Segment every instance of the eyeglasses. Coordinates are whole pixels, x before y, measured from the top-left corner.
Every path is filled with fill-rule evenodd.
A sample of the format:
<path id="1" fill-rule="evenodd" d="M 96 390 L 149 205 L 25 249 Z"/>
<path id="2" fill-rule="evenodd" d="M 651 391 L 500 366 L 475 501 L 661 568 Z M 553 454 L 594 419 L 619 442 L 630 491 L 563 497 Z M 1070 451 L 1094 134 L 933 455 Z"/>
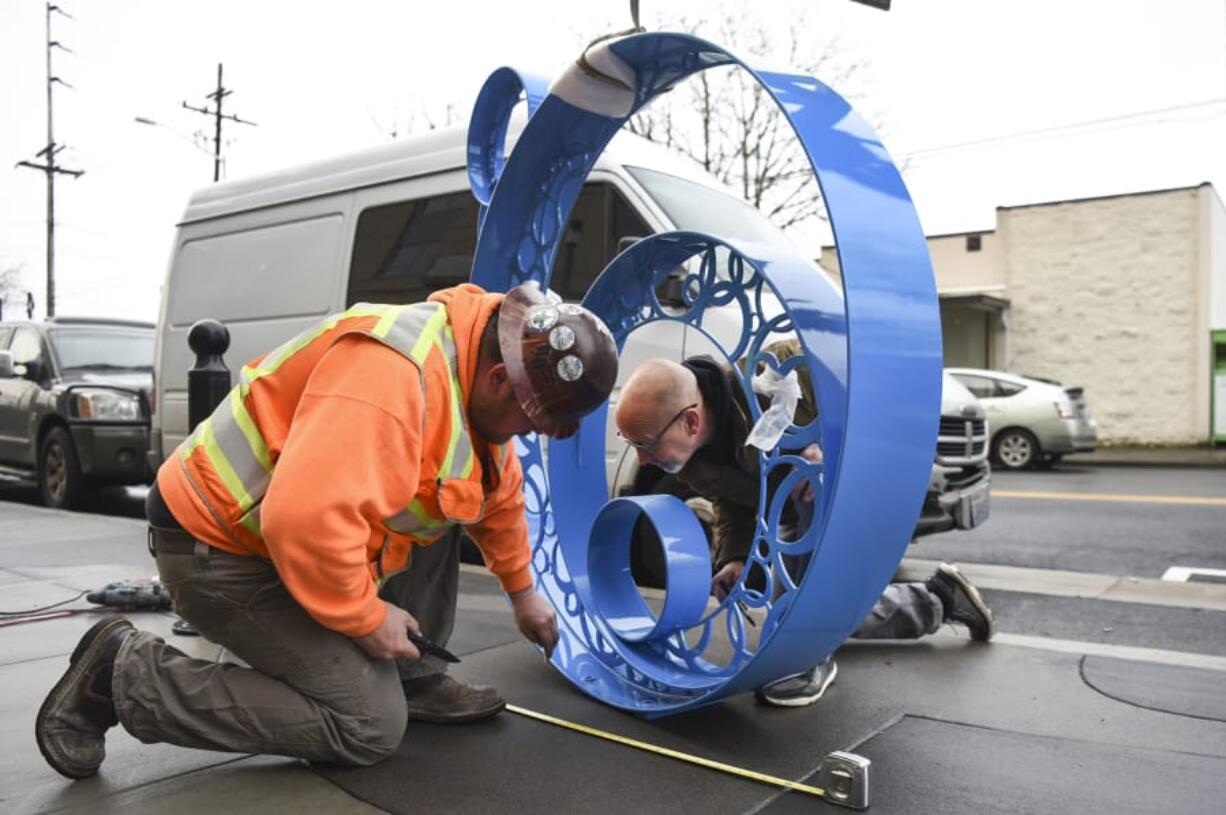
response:
<path id="1" fill-rule="evenodd" d="M 698 407 L 698 403 L 692 403 L 682 409 L 669 420 L 665 425 L 650 441 L 644 442 L 637 442 L 626 437 L 619 432 L 618 435 L 632 447 L 643 452 L 648 453 L 652 452 L 658 445 L 664 436 L 674 423 L 684 415 L 687 411 Z"/>

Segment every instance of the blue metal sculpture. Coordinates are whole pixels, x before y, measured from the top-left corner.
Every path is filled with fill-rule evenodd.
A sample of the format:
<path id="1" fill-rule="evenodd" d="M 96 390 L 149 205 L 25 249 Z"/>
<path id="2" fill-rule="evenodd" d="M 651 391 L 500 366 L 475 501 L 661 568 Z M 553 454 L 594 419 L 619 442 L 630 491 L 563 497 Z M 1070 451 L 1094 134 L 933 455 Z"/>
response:
<path id="1" fill-rule="evenodd" d="M 873 132 L 840 95 L 810 76 L 754 69 L 715 44 L 683 34 L 640 34 L 607 45 L 621 76 L 601 80 L 625 87 L 624 99 L 586 101 L 528 89 L 531 117 L 500 173 L 498 155 L 518 85 L 530 83 L 498 71 L 474 111 L 470 140 L 470 178 L 485 212 L 472 274 L 475 283 L 499 291 L 533 278 L 546 286 L 563 225 L 588 172 L 607 143 L 632 113 L 693 73 L 720 65 L 740 65 L 758 80 L 790 122 L 816 173 L 837 241 L 844 283 L 841 295 L 812 263 L 772 245 L 742 244 L 694 232 L 666 233 L 641 241 L 616 258 L 591 287 L 583 303 L 605 319 L 621 348 L 630 332 L 653 320 L 680 320 L 701 331 L 708 306 L 736 304 L 744 315 L 744 329 L 734 347 L 719 346 L 729 361 L 746 360 L 750 373 L 760 364 L 810 375 L 821 413 L 810 427 L 790 427 L 775 449 L 762 453 L 759 522 L 745 573 L 763 574 L 766 586 L 753 588 L 742 581 L 722 604 L 708 604 L 710 560 L 700 526 L 685 504 L 664 495 L 609 501 L 604 466 L 607 407 L 588 417 L 574 438 L 549 444 L 548 469 L 536 436 L 519 439 L 538 588 L 556 605 L 561 638 L 551 663 L 581 689 L 606 703 L 651 717 L 694 708 L 810 667 L 835 650 L 871 608 L 901 559 L 920 509 L 930 472 L 940 403 L 941 355 L 939 312 L 925 238 L 899 174 Z M 644 515 L 664 542 L 668 583 L 665 604 L 658 615 L 645 603 L 629 577 L 630 532 Z M 814 519 L 795 540 L 779 540 L 780 517 L 789 492 L 804 480 L 814 487 Z M 687 261 L 694 270 L 684 282 L 685 313 L 663 310 L 654 291 L 664 277 Z M 799 336 L 805 354 L 780 363 L 763 348 L 782 335 Z M 816 440 L 824 450 L 824 464 L 814 465 L 793 452 Z M 783 483 L 770 495 L 766 480 L 782 467 Z M 741 383 L 755 417 L 760 413 L 746 377 Z M 784 556 L 804 556 L 809 567 L 798 572 Z M 746 614 L 760 621 L 757 630 L 746 627 Z"/>

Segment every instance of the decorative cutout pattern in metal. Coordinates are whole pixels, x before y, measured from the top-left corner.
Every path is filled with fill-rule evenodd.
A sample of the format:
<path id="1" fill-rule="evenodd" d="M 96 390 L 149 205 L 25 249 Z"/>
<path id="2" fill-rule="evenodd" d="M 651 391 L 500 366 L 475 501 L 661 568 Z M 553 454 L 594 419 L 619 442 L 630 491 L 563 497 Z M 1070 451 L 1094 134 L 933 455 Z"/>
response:
<path id="1" fill-rule="evenodd" d="M 810 76 L 752 68 L 718 46 L 688 35 L 651 33 L 624 38 L 609 48 L 637 73 L 634 110 L 698 70 L 734 63 L 754 75 L 791 124 L 817 175 L 840 253 L 842 293 L 812 263 L 776 245 L 746 244 L 694 232 L 666 233 L 641 241 L 616 258 L 590 288 L 583 303 L 606 320 L 621 349 L 630 331 L 655 320 L 678 320 L 704 331 L 704 312 L 715 306 L 740 308 L 744 329 L 732 348 L 708 333 L 730 362 L 746 359 L 748 372 L 760 363 L 809 376 L 822 416 L 808 427 L 789 427 L 776 448 L 761 454 L 758 524 L 746 572 L 761 579 L 742 581 L 723 603 L 709 602 L 710 559 L 700 525 L 684 503 L 663 495 L 609 501 L 604 465 L 607 406 L 587 418 L 574 438 L 549 444 L 548 469 L 536 436 L 519 439 L 538 588 L 557 608 L 561 638 L 551 663 L 580 689 L 609 704 L 651 717 L 704 705 L 813 666 L 836 649 L 868 612 L 902 559 L 930 476 L 940 405 L 941 345 L 938 305 L 926 241 L 902 179 L 872 130 L 837 93 Z M 563 226 L 592 164 L 625 120 L 582 110 L 553 94 L 541 98 L 504 167 L 499 156 L 519 80 L 502 68 L 479 97 L 470 128 L 470 174 L 479 202 L 487 204 L 471 279 L 488 290 L 504 290 L 532 278 L 546 285 Z M 659 614 L 649 608 L 629 578 L 629 533 L 642 515 L 658 531 L 666 557 L 669 590 Z M 792 488 L 807 481 L 814 488 L 813 519 L 795 539 L 780 540 L 781 513 Z M 685 309 L 665 309 L 655 289 L 680 264 L 686 264 Z M 780 363 L 763 347 L 783 336 L 799 337 L 804 353 Z M 814 440 L 824 449 L 824 464 L 812 465 L 795 452 Z M 746 376 L 740 382 L 756 419 L 761 413 Z M 782 469 L 782 484 L 768 495 L 766 480 Z"/>

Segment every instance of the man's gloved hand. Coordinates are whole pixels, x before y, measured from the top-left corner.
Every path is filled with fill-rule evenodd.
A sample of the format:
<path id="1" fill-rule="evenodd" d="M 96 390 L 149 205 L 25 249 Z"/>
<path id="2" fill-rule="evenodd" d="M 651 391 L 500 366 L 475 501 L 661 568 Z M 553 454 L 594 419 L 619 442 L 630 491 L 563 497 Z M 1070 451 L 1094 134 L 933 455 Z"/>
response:
<path id="1" fill-rule="evenodd" d="M 559 638 L 555 613 L 551 605 L 531 587 L 509 595 L 512 605 L 516 624 L 526 639 L 544 648 L 546 659 L 550 656 Z"/>
<path id="2" fill-rule="evenodd" d="M 734 560 L 727 563 L 712 577 L 711 586 L 711 593 L 721 602 L 730 592 L 739 578 L 744 568 L 744 561 Z"/>
<path id="3" fill-rule="evenodd" d="M 352 639 L 370 657 L 380 659 L 402 658 L 411 661 L 420 660 L 421 654 L 408 638 L 408 631 L 420 635 L 420 627 L 415 618 L 405 610 L 386 602 L 387 613 L 381 625 L 368 635 Z"/>

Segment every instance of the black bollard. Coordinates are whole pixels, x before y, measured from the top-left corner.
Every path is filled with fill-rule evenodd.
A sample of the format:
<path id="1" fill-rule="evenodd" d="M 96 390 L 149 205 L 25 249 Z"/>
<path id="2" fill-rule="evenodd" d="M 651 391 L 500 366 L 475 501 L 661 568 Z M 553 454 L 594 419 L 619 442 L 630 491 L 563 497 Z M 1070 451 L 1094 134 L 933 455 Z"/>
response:
<path id="1" fill-rule="evenodd" d="M 212 319 L 203 319 L 194 323 L 188 334 L 188 345 L 196 355 L 196 363 L 188 372 L 188 394 L 189 432 L 212 413 L 215 408 L 225 399 L 231 387 L 231 371 L 226 367 L 222 356 L 229 347 L 230 339 L 228 329 L 219 321 Z M 188 621 L 180 617 L 172 625 L 172 631 L 176 634 L 186 636 L 199 636 L 199 631 Z"/>
<path id="2" fill-rule="evenodd" d="M 196 363 L 188 372 L 189 431 L 193 430 L 199 423 L 209 416 L 227 395 L 231 387 L 231 373 L 221 357 L 229 347 L 230 339 L 228 329 L 219 321 L 212 319 L 203 319 L 194 323 L 188 334 L 188 345 L 196 355 Z"/>

